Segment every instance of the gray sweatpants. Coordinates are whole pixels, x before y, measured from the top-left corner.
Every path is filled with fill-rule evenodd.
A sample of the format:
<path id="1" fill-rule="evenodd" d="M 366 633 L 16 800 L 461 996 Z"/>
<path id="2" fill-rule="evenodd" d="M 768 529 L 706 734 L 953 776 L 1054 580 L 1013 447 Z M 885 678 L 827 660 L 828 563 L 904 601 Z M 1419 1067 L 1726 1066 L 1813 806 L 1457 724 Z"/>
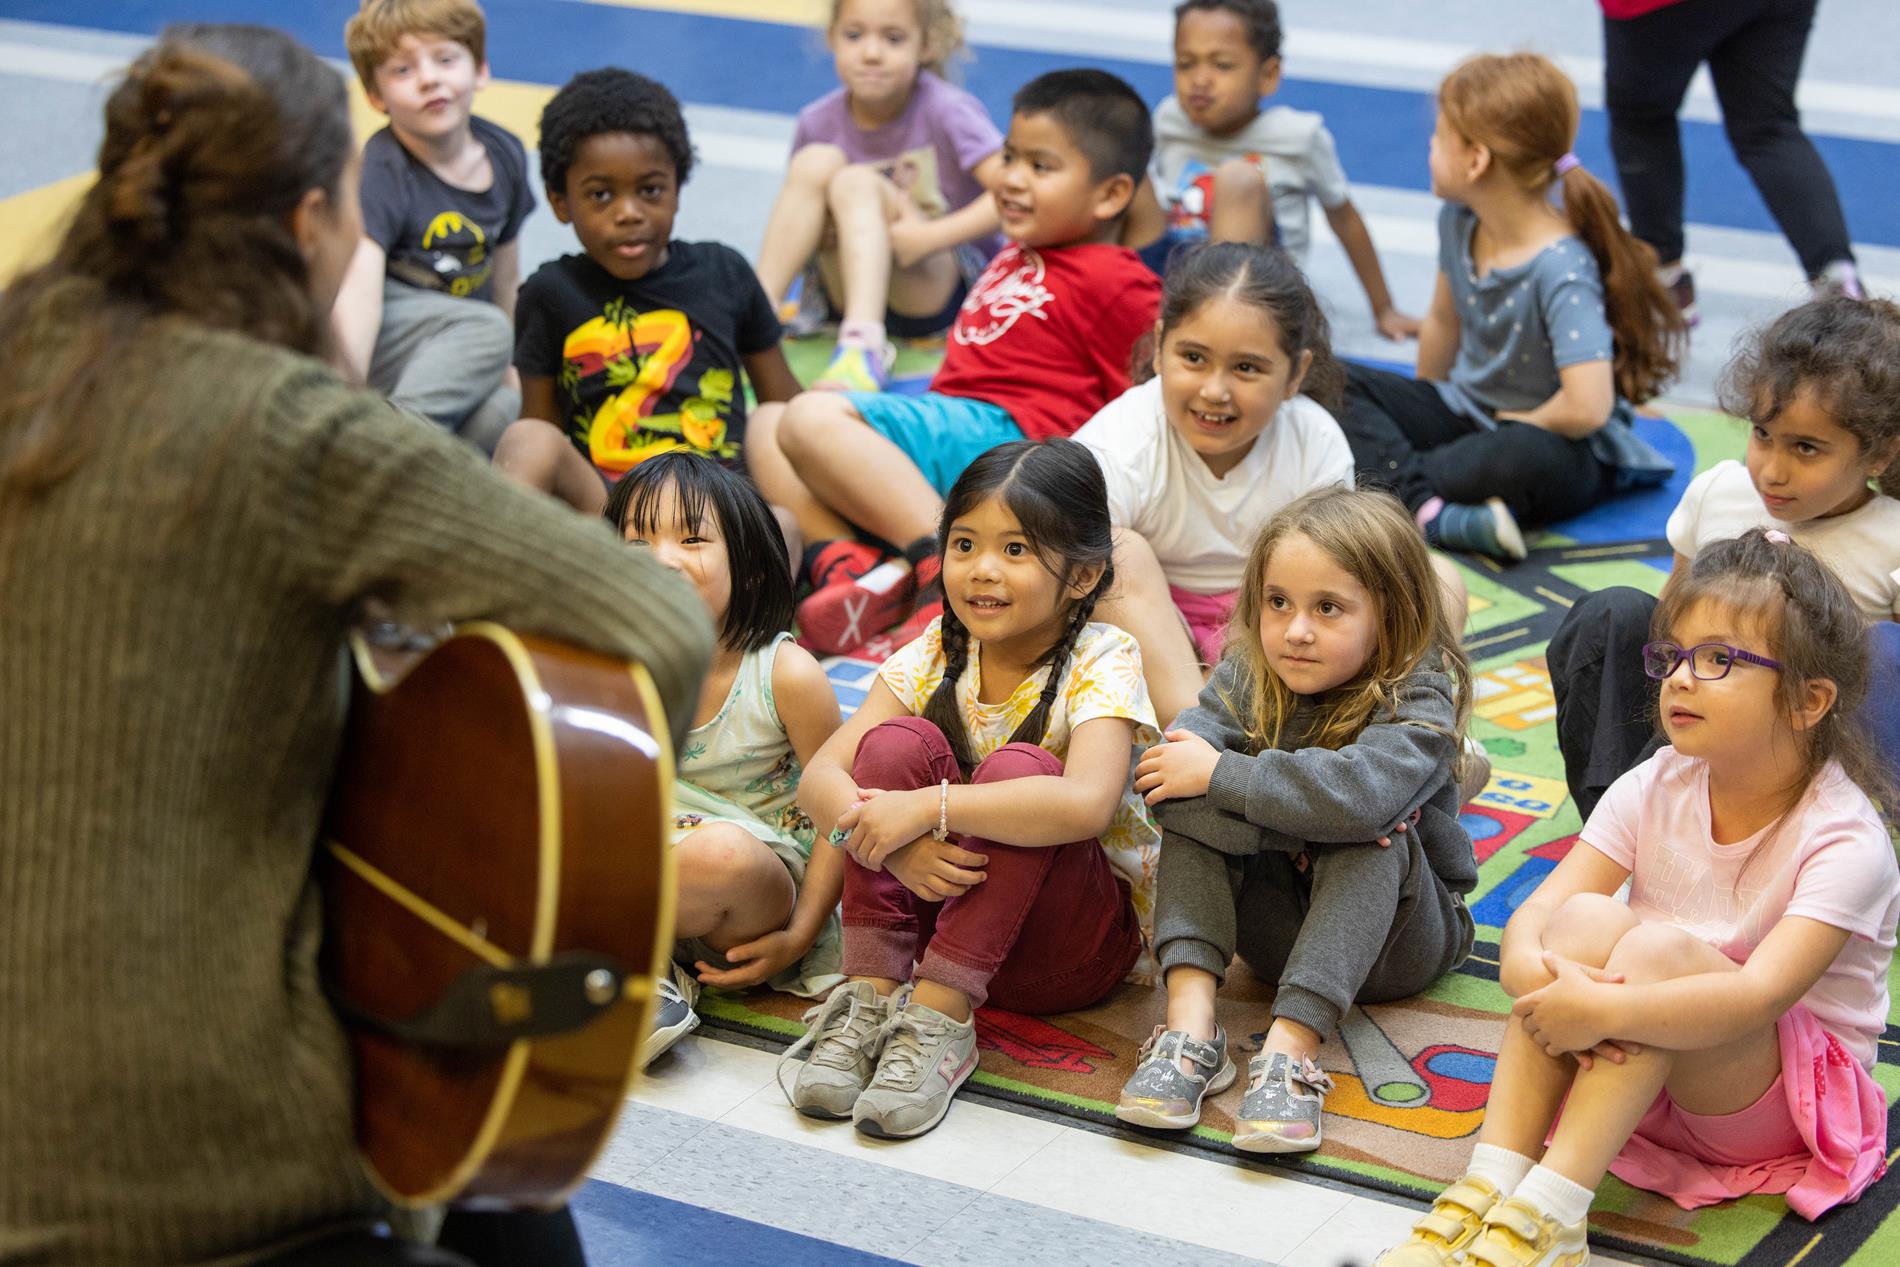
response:
<path id="1" fill-rule="evenodd" d="M 1205 969 L 1221 981 L 1235 952 L 1262 980 L 1279 983 L 1271 1013 L 1305 1024 L 1325 1038 L 1333 1035 L 1345 1010 L 1354 1003 L 1386 1001 L 1416 995 L 1466 958 L 1474 940 L 1475 925 L 1463 902 L 1432 871 L 1414 832 L 1397 836 L 1389 849 L 1372 844 L 1314 846 L 1306 872 L 1295 866 L 1296 855 L 1272 850 L 1235 858 L 1171 833 L 1164 838 L 1157 881 L 1155 943 L 1163 971 L 1181 964 Z"/>
<path id="2" fill-rule="evenodd" d="M 392 279 L 384 280 L 383 315 L 368 374 L 368 384 L 400 408 L 433 421 L 490 453 L 503 430 L 520 415 L 520 395 L 502 381 L 513 355 L 514 333 L 508 317 L 492 303 L 427 290 Z"/>

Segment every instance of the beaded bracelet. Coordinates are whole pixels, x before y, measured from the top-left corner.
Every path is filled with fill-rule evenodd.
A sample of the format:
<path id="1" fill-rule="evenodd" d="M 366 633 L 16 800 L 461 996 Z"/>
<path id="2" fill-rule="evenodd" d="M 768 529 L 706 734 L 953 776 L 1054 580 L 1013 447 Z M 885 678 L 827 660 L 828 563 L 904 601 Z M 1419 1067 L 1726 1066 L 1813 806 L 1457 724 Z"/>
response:
<path id="1" fill-rule="evenodd" d="M 939 822 L 932 834 L 935 840 L 942 841 L 946 840 L 948 835 L 947 818 L 947 798 L 948 778 L 941 780 L 940 787 Z"/>

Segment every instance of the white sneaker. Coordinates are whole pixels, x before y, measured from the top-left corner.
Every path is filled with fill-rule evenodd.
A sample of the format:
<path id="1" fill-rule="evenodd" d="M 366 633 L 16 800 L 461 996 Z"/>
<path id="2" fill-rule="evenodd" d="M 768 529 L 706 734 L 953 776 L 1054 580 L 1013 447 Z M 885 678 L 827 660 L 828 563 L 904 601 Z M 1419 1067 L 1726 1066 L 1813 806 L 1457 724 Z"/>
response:
<path id="1" fill-rule="evenodd" d="M 833 1119 L 848 1118 L 876 1068 L 892 1001 L 878 994 L 869 981 L 855 981 L 837 986 L 823 1003 L 805 1012 L 806 1033 L 781 1055 L 777 1076 L 781 1090 L 793 1107 L 806 1116 Z M 785 1066 L 809 1047 L 810 1053 L 789 1088 L 783 1078 Z"/>
<path id="2" fill-rule="evenodd" d="M 669 975 L 657 981 L 654 1027 L 642 1044 L 640 1060 L 643 1067 L 701 1024 L 694 1008 L 700 988 L 697 980 L 677 963 L 671 963 Z"/>
<path id="3" fill-rule="evenodd" d="M 873 1078 L 857 1100 L 851 1117 L 860 1133 L 883 1138 L 910 1138 L 930 1131 L 943 1119 L 956 1092 L 977 1068 L 975 1021 L 957 1022 L 931 1008 L 907 1000 L 885 1025 L 885 1043 Z"/>

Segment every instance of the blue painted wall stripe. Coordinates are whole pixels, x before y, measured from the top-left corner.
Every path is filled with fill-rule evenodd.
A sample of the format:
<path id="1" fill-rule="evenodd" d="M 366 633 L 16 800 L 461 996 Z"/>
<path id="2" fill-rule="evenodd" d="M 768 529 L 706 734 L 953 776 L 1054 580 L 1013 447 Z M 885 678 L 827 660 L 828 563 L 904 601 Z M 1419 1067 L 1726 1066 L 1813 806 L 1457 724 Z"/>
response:
<path id="1" fill-rule="evenodd" d="M 690 103 L 788 113 L 836 85 L 828 57 L 815 32 L 783 25 L 549 0 L 489 0 L 490 62 L 502 78 L 559 84 L 577 70 L 611 61 L 659 78 Z M 1415 190 L 1428 189 L 1425 153 L 1434 111 L 1430 94 L 1288 78 L 1278 100 L 1325 115 L 1349 176 L 1361 182 Z M 342 56 L 342 24 L 357 7 L 353 0 L 311 0 L 270 10 L 252 0 L 129 0 L 75 10 L 66 0 L 0 0 L 0 16 L 151 34 L 172 20 L 255 21 L 261 10 L 326 56 Z M 1848 138 L 1816 137 L 1816 144 L 1835 176 L 1855 241 L 1900 247 L 1900 145 Z M 1685 121 L 1681 130 L 1690 173 L 1686 209 L 1691 222 L 1772 232 L 1775 226 L 1716 124 Z M 1077 60 L 1057 54 L 984 47 L 967 70 L 967 85 L 1000 120 L 1007 117 L 1010 94 L 1034 75 Z M 1111 59 L 1090 60 L 1126 77 L 1147 99 L 1157 101 L 1171 89 L 1166 66 Z M 1586 111 L 1577 151 L 1591 170 L 1607 177 L 1613 173 L 1603 113 Z"/>

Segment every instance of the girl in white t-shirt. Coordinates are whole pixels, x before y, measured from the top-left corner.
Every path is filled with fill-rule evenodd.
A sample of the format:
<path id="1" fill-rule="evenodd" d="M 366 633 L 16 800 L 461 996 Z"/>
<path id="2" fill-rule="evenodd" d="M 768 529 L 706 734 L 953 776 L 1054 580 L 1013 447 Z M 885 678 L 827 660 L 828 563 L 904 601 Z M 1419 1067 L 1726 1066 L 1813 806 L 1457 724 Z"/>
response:
<path id="1" fill-rule="evenodd" d="M 1751 421 L 1744 461 L 1722 461 L 1693 480 L 1666 524 L 1677 572 L 1704 546 L 1756 527 L 1778 527 L 1833 569 L 1871 626 L 1875 676 L 1865 718 L 1884 751 L 1900 752 L 1900 616 L 1900 408 L 1900 305 L 1841 297 L 1802 304 L 1755 333 L 1723 375 L 1722 407 Z M 1557 700 L 1559 741 L 1572 794 L 1585 817 L 1615 777 L 1636 764 L 1657 741 L 1638 649 L 1649 636 L 1656 599 L 1633 587 L 1610 587 L 1578 601 L 1549 645 L 1548 658 Z"/>
<path id="2" fill-rule="evenodd" d="M 1500 946 L 1500 985 L 1515 998 L 1470 1167 L 1379 1267 L 1448 1267 L 1455 1255 L 1487 1264 L 1586 1262 L 1585 1218 L 1605 1171 L 1692 1209 L 1752 1193 L 1786 1193 L 1789 1207 L 1807 1219 L 1858 1197 L 1885 1168 L 1886 1097 L 1870 1072 L 1890 1008 L 1887 980 L 1900 904 L 1900 867 L 1868 790 L 1885 793 L 1885 773 L 1856 714 L 1871 673 L 1861 617 L 1836 574 L 1782 531 L 1754 529 L 1703 550 L 1664 587 L 1657 628 L 1667 634 L 1642 648 L 1671 746 L 1618 780 L 1586 823 L 1579 841 L 1510 920 Z M 1629 881 L 1627 905 L 1614 895 Z"/>
<path id="3" fill-rule="evenodd" d="M 1119 583 L 1098 614 L 1138 641 L 1156 714 L 1165 720 L 1194 704 L 1205 681 L 1201 666 L 1216 664 L 1252 544 L 1269 519 L 1292 500 L 1316 488 L 1353 485 L 1353 457 L 1328 407 L 1339 403 L 1344 377 L 1331 352 L 1327 319 L 1299 270 L 1282 251 L 1239 243 L 1215 243 L 1178 258 L 1168 274 L 1156 330 L 1151 377 L 1108 404 L 1073 436 L 1096 453 L 1106 481 L 1110 516 L 1117 531 L 1115 560 Z"/>

